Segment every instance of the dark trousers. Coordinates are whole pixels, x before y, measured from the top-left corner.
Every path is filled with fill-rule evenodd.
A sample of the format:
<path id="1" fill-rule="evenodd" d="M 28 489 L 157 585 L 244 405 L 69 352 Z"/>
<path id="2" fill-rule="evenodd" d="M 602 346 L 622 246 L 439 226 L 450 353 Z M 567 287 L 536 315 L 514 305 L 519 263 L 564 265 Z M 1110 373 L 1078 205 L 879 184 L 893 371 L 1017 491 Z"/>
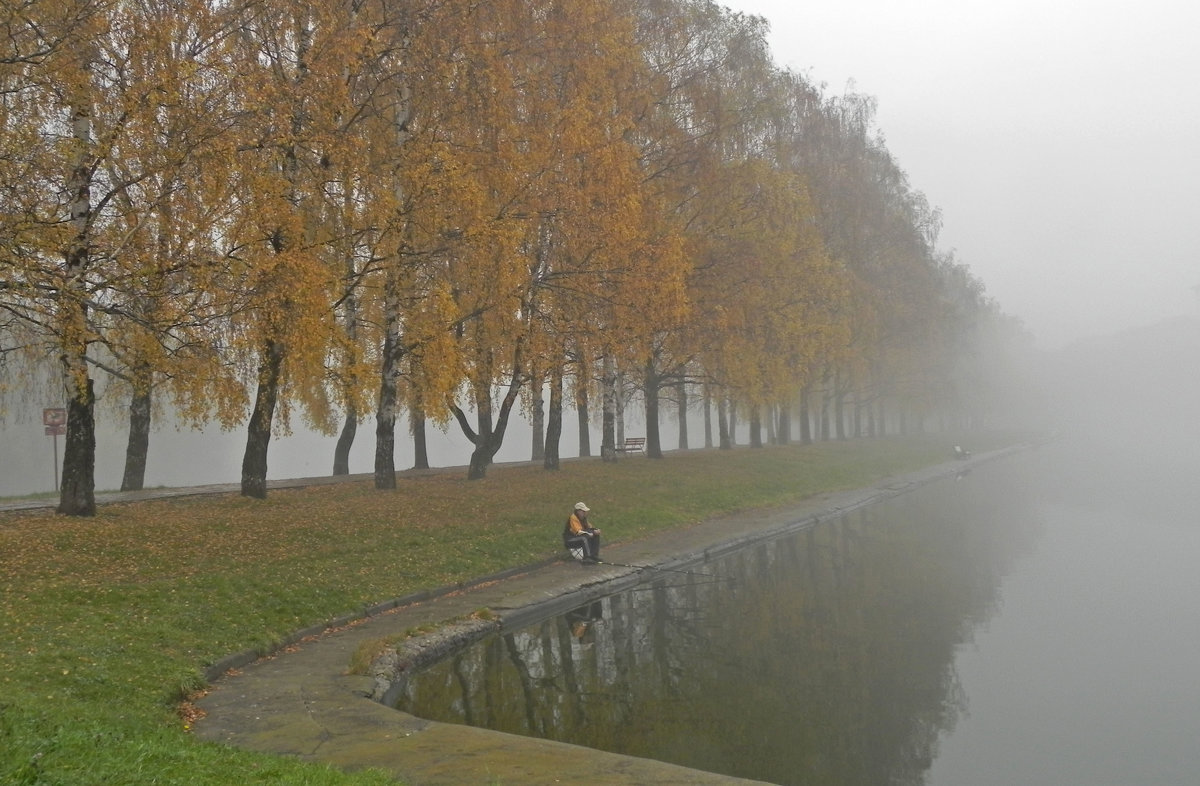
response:
<path id="1" fill-rule="evenodd" d="M 564 535 L 564 544 L 575 558 L 598 560 L 600 555 L 600 536 L 597 532 L 591 535 Z"/>

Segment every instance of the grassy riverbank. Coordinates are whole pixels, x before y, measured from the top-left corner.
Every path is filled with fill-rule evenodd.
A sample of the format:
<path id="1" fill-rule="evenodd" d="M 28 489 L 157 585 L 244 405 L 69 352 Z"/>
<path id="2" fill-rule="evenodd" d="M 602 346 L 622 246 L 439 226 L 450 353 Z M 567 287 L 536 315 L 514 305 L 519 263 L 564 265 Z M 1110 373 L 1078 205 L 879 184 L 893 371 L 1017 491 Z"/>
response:
<path id="1" fill-rule="evenodd" d="M 265 502 L 225 494 L 103 506 L 94 520 L 60 517 L 48 512 L 0 514 L 0 782 L 39 784 L 224 784 L 246 780 L 290 784 L 391 783 L 385 776 L 341 772 L 198 742 L 190 736 L 180 700 L 203 687 L 203 668 L 226 655 L 253 647 L 267 652 L 291 632 L 385 600 L 546 559 L 560 553 L 559 531 L 573 501 L 585 499 L 610 542 L 625 541 L 736 509 L 789 504 L 819 493 L 868 485 L 886 476 L 945 461 L 956 438 L 944 436 L 673 454 L 658 462 L 634 456 L 609 465 L 596 460 L 570 461 L 553 474 L 531 466 L 495 466 L 482 481 L 466 481 L 459 469 L 403 479 L 395 492 L 376 492 L 367 481 L 272 492 Z M 976 452 L 1013 443 L 1019 435 L 999 434 L 964 439 Z"/>

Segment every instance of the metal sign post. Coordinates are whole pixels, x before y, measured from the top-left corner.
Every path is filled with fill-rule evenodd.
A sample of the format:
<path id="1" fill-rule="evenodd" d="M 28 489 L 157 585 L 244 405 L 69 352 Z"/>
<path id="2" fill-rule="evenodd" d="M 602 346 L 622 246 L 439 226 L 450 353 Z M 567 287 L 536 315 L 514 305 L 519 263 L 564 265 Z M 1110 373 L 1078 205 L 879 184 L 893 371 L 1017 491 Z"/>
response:
<path id="1" fill-rule="evenodd" d="M 54 491 L 59 492 L 59 467 L 57 445 L 57 437 L 66 433 L 67 413 L 66 408 L 44 408 L 43 413 L 43 422 L 45 429 L 45 434 L 53 437 L 54 453 Z"/>

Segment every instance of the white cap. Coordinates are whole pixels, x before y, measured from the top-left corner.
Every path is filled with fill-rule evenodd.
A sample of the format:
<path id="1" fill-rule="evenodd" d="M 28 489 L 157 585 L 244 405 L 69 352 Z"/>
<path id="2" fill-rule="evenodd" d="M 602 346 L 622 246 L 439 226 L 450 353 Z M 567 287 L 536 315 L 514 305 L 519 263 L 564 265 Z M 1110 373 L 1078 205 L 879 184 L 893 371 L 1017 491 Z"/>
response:
<path id="1" fill-rule="evenodd" d="M 575 510 L 586 512 L 589 512 L 590 510 L 583 501 L 576 503 L 574 507 Z"/>

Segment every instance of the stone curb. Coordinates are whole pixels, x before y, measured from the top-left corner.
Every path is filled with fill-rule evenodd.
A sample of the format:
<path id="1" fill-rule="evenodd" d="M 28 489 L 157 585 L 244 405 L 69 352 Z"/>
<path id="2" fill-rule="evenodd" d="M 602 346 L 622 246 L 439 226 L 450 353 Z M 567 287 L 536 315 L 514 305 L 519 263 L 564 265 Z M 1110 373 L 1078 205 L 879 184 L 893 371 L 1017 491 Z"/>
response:
<path id="1" fill-rule="evenodd" d="M 433 589 L 419 591 L 408 595 L 383 601 L 367 607 L 362 612 L 350 612 L 293 632 L 270 646 L 249 649 L 227 655 L 204 668 L 203 675 L 206 683 L 214 683 L 229 671 L 239 669 L 264 658 L 272 656 L 306 640 L 318 637 L 327 632 L 375 617 L 398 608 L 424 602 L 493 582 L 500 581 L 543 568 L 563 560 L 558 557 L 516 568 L 509 569 L 475 579 Z"/>
<path id="2" fill-rule="evenodd" d="M 931 467 L 870 488 L 826 495 L 790 507 L 724 517 L 696 525 L 688 534 L 697 547 L 681 553 L 677 533 L 664 533 L 608 547 L 606 556 L 625 561 L 584 568 L 562 559 L 516 568 L 476 580 L 391 600 L 292 634 L 264 660 L 258 653 L 240 652 L 208 667 L 213 692 L 196 702 L 210 716 L 196 723 L 195 732 L 204 739 L 348 768 L 379 767 L 412 784 L 517 783 L 538 786 L 564 782 L 627 784 L 744 784 L 750 781 L 565 744 L 415 718 L 368 698 L 389 693 L 388 667 L 411 657 L 435 659 L 451 653 L 454 646 L 497 629 L 516 629 L 644 581 L 646 570 L 687 568 L 757 542 L 774 539 L 1031 447 L 1025 444 Z M 409 639 L 392 663 L 376 663 L 372 676 L 354 677 L 345 673 L 351 654 L 361 643 L 410 630 L 415 626 L 438 625 L 438 631 Z M 494 615 L 489 620 L 463 620 L 483 607 Z M 227 669 L 245 667 L 247 671 L 231 677 Z"/>

